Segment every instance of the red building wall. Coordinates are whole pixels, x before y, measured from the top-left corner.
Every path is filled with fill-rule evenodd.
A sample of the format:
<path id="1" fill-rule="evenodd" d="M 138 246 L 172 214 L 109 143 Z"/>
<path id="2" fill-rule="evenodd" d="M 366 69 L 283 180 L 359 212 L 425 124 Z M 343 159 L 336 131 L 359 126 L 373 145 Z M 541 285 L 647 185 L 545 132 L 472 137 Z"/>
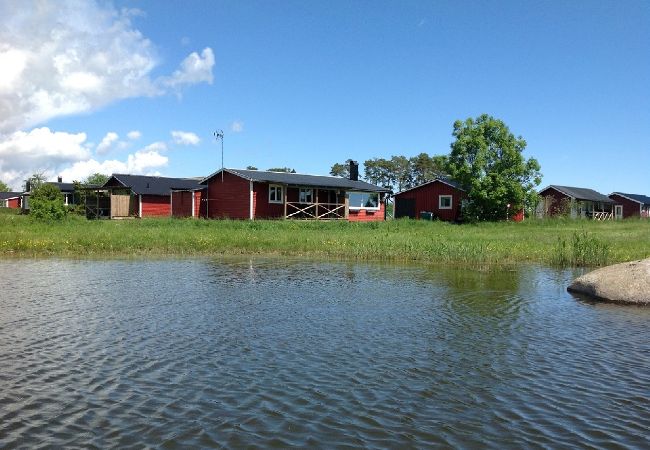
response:
<path id="1" fill-rule="evenodd" d="M 269 183 L 258 183 L 254 183 L 254 216 L 256 219 L 273 218 L 280 218 L 284 217 L 284 204 L 269 203 Z M 297 190 L 290 188 L 287 193 L 288 199 L 289 202 L 297 200 Z M 295 200 L 291 197 L 296 196 Z"/>
<path id="2" fill-rule="evenodd" d="M 20 208 L 21 206 L 20 196 L 16 198 L 12 198 L 7 200 L 7 207 L 10 208 Z"/>
<path id="3" fill-rule="evenodd" d="M 208 185 L 205 202 L 207 211 L 207 217 L 212 218 L 249 219 L 249 194 L 250 184 L 248 180 L 226 172 L 223 175 L 223 182 L 221 172 L 208 180 Z"/>
<path id="4" fill-rule="evenodd" d="M 195 212 L 195 217 L 206 218 L 206 202 L 202 200 L 205 198 L 206 193 L 206 189 L 202 189 L 202 190 L 194 192 Z"/>
<path id="5" fill-rule="evenodd" d="M 172 213 L 172 217 L 192 217 L 192 213 L 193 191 L 176 191 L 171 193 Z"/>
<path id="6" fill-rule="evenodd" d="M 350 209 L 348 215 L 348 220 L 351 222 L 360 222 L 385 221 L 385 203 L 382 201 L 380 204 L 380 210 L 370 210 L 364 209 L 354 210 Z"/>
<path id="7" fill-rule="evenodd" d="M 420 211 L 433 212 L 438 219 L 446 221 L 454 221 L 460 219 L 461 206 L 461 202 L 464 197 L 464 192 L 439 181 L 435 181 L 430 183 L 396 195 L 395 199 L 396 207 L 400 199 L 415 199 L 415 210 L 416 218 L 420 219 Z M 452 195 L 452 209 L 439 209 L 439 195 Z"/>
<path id="8" fill-rule="evenodd" d="M 623 206 L 623 218 L 640 217 L 640 204 L 618 195 L 614 194 L 609 196 L 615 203 Z"/>
<path id="9" fill-rule="evenodd" d="M 142 214 L 141 217 L 167 217 L 171 216 L 171 212 L 170 195 L 163 196 L 153 195 L 141 195 L 139 198 L 141 202 L 141 210 Z"/>
<path id="10" fill-rule="evenodd" d="M 549 210 L 549 215 L 554 216 L 563 213 L 562 208 L 566 202 L 570 201 L 570 197 L 567 196 L 556 190 L 552 188 L 549 188 L 540 192 L 539 195 L 544 199 L 548 197 L 552 198 L 552 203 Z"/>

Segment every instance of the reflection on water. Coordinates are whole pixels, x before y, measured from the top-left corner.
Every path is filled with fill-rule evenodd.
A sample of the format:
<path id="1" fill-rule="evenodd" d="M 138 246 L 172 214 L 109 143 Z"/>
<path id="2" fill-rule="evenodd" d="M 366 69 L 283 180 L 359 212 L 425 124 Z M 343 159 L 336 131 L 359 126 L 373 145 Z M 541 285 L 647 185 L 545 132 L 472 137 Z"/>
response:
<path id="1" fill-rule="evenodd" d="M 0 447 L 69 446 L 123 447 L 128 446 L 392 447 L 441 445 L 455 447 L 644 447 L 650 425 L 650 370 L 650 309 L 589 304 L 575 300 L 563 290 L 575 273 L 530 267 L 514 271 L 441 270 L 422 267 L 322 262 L 285 259 L 230 259 L 220 260 L 108 261 L 0 261 Z"/>

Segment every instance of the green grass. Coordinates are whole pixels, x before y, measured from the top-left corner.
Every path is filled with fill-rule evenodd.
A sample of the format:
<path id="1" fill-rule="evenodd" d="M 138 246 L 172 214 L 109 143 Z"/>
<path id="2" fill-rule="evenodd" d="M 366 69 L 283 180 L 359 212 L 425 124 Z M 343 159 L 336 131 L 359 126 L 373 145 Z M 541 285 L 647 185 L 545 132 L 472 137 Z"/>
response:
<path id="1" fill-rule="evenodd" d="M 344 259 L 404 261 L 417 261 L 436 264 L 469 264 L 508 265 L 530 262 L 566 267 L 573 266 L 595 266 L 650 257 L 650 220 L 629 220 L 613 222 L 599 222 L 576 220 L 530 220 L 523 223 L 490 223 L 455 225 L 446 223 L 404 220 L 370 223 L 284 221 L 249 221 L 170 219 L 150 219 L 115 221 L 89 221 L 80 217 L 70 216 L 61 222 L 41 222 L 5 210 L 0 213 L 0 257 L 27 256 L 102 257 L 156 255 L 225 255 L 250 254 L 303 256 Z"/>

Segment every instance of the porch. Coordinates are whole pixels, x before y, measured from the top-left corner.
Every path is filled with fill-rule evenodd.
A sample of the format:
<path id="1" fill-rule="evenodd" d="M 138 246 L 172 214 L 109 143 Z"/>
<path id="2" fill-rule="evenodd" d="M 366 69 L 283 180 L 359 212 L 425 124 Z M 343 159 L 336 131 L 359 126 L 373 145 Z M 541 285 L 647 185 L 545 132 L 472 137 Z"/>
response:
<path id="1" fill-rule="evenodd" d="M 345 192 L 340 190 L 284 185 L 284 210 L 283 215 L 285 219 L 314 220 L 347 220 L 349 212 L 349 205 L 348 198 Z"/>

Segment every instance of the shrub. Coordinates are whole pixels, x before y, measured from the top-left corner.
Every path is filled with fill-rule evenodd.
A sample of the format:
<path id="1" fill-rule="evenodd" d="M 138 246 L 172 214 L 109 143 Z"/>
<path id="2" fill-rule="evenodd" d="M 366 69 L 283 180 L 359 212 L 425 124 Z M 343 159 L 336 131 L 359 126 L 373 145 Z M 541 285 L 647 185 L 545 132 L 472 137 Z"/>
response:
<path id="1" fill-rule="evenodd" d="M 58 188 L 51 184 L 42 184 L 32 191 L 29 200 L 30 216 L 40 220 L 60 220 L 64 218 L 66 214 L 63 196 Z"/>

